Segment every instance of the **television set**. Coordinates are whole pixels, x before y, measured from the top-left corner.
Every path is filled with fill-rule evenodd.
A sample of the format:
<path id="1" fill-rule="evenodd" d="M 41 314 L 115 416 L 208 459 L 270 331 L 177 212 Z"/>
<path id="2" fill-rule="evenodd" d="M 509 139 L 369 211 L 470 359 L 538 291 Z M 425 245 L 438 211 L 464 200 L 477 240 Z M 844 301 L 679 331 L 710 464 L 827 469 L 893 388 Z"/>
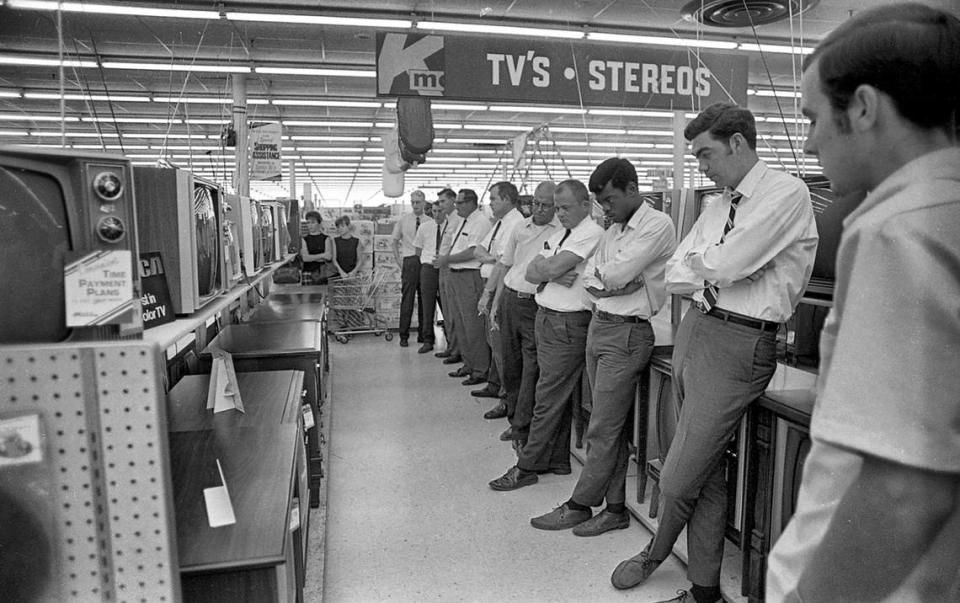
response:
<path id="1" fill-rule="evenodd" d="M 290 244 L 290 236 L 287 221 L 288 210 L 285 204 L 279 201 L 260 201 L 261 205 L 264 209 L 264 213 L 269 215 L 268 221 L 269 233 L 268 237 L 270 245 L 269 262 L 271 263 L 282 260 L 286 256 L 288 248 Z"/>
<path id="2" fill-rule="evenodd" d="M 796 509 L 804 463 L 812 445 L 808 427 L 777 416 L 775 424 L 774 457 L 774 472 L 772 488 L 772 502 L 769 541 L 771 548 L 785 528 Z"/>
<path id="3" fill-rule="evenodd" d="M 130 162 L 122 156 L 19 146 L 0 146 L 0 283 L 0 344 L 50 343 L 68 340 L 92 340 L 137 337 L 142 333 L 137 224 L 133 170 Z M 110 279 L 109 287 L 94 286 L 92 292 L 85 278 L 74 280 L 84 269 L 101 265 L 108 260 L 124 276 Z M 93 301 L 91 295 L 100 296 L 99 307 L 87 305 L 83 313 L 76 306 Z"/>
<path id="4" fill-rule="evenodd" d="M 821 176 L 804 177 L 809 189 L 819 236 L 819 241 L 814 265 L 809 284 L 806 289 L 805 296 L 815 299 L 832 300 L 834 283 L 836 276 L 836 259 L 843 228 L 843 221 L 863 200 L 865 193 L 860 192 L 839 196 L 832 192 L 830 182 Z"/>
<path id="5" fill-rule="evenodd" d="M 141 253 L 160 252 L 166 271 L 174 314 L 190 315 L 217 297 L 226 289 L 223 253 L 221 190 L 217 184 L 198 177 L 186 170 L 173 168 L 135 167 L 134 171 L 138 210 L 137 214 Z"/>
<path id="6" fill-rule="evenodd" d="M 262 222 L 262 209 L 259 201 L 250 199 L 249 204 L 252 246 L 253 246 L 253 259 L 249 262 L 253 265 L 249 270 L 248 274 L 255 274 L 260 272 L 265 265 L 265 253 L 264 236 Z"/>
<path id="7" fill-rule="evenodd" d="M 224 194 L 224 199 L 230 208 L 228 219 L 235 223 L 236 236 L 238 237 L 238 258 L 237 263 L 239 276 L 238 280 L 259 272 L 262 264 L 262 252 L 259 248 L 260 244 L 259 227 L 259 211 L 248 197 L 231 194 Z"/>
<path id="8" fill-rule="evenodd" d="M 299 199 L 284 199 L 280 201 L 286 209 L 287 238 L 286 253 L 298 253 L 300 250 L 300 226 L 302 221 L 301 214 L 301 203 Z"/>
<path id="9" fill-rule="evenodd" d="M 241 225 L 239 217 L 234 211 L 234 205 L 227 200 L 227 193 L 222 193 L 220 200 L 222 221 L 221 225 L 222 249 L 225 289 L 230 289 L 243 279 L 241 251 L 243 243 Z"/>
<path id="10" fill-rule="evenodd" d="M 260 235 L 262 250 L 263 266 L 271 264 L 277 260 L 277 240 L 275 214 L 275 209 L 268 201 L 258 201 L 260 220 Z"/>

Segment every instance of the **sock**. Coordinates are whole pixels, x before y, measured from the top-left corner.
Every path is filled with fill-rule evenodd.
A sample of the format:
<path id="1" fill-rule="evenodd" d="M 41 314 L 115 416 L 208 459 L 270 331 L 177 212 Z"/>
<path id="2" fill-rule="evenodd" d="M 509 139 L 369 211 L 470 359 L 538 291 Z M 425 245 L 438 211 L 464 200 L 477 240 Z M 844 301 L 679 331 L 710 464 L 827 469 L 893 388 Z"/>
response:
<path id="1" fill-rule="evenodd" d="M 722 600 L 721 590 L 719 586 L 701 586 L 694 584 L 690 587 L 690 592 L 697 603 L 715 603 Z"/>
<path id="2" fill-rule="evenodd" d="M 606 507 L 607 511 L 614 514 L 623 514 L 625 511 L 625 503 L 608 503 Z"/>
<path id="3" fill-rule="evenodd" d="M 572 510 L 587 511 L 591 510 L 591 506 L 582 505 L 570 499 L 564 504 Z"/>

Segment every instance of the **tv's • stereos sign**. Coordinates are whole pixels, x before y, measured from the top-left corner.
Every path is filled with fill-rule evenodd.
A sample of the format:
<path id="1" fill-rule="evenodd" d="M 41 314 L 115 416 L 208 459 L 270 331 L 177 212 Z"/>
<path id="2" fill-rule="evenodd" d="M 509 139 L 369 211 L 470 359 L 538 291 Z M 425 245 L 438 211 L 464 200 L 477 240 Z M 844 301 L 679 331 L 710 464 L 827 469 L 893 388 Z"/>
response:
<path id="1" fill-rule="evenodd" d="M 734 53 L 676 50 L 641 46 L 478 37 L 444 36 L 381 32 L 377 36 L 377 96 L 421 95 L 437 98 L 495 102 L 540 102 L 554 104 L 683 110 L 696 110 L 718 101 L 731 101 L 746 106 L 748 57 Z"/>

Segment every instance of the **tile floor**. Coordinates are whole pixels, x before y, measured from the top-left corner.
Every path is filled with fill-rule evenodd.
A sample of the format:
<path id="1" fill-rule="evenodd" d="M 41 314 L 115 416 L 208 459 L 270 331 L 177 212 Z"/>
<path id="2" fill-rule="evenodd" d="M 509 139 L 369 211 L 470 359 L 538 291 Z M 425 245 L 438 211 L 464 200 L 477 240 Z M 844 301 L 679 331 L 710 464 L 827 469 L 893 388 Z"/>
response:
<path id="1" fill-rule="evenodd" d="M 361 335 L 344 345 L 331 341 L 332 396 L 325 532 L 312 521 L 310 549 L 326 551 L 324 572 L 312 571 L 308 561 L 305 601 L 352 602 L 393 601 L 610 601 L 628 599 L 645 603 L 667 599 L 688 585 L 681 564 L 669 558 L 644 587 L 624 592 L 612 588 L 608 576 L 619 561 L 640 552 L 650 535 L 635 519 L 629 529 L 581 539 L 570 532 L 543 532 L 530 527 L 528 518 L 544 513 L 568 499 L 581 467 L 575 462 L 572 476 L 542 476 L 538 484 L 512 492 L 493 492 L 486 484 L 514 464 L 515 457 L 508 443 L 499 441 L 498 435 L 507 425 L 505 419 L 490 421 L 481 417 L 493 402 L 469 396 L 469 389 L 446 375 L 451 368 L 429 354 L 419 355 L 415 345 L 405 349 L 372 335 Z"/>

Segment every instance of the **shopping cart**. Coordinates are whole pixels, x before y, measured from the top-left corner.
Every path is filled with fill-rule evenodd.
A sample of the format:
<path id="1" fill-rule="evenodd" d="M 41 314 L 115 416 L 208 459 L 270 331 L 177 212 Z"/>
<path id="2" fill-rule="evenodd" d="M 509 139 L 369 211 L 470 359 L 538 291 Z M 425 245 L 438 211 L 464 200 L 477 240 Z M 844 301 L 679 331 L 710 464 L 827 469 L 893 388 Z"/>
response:
<path id="1" fill-rule="evenodd" d="M 387 341 L 391 341 L 393 336 L 388 329 L 388 321 L 376 313 L 376 298 L 382 287 L 386 277 L 386 273 L 376 273 L 371 277 L 355 277 L 331 280 L 328 287 L 329 307 L 335 327 L 331 332 L 338 342 L 346 344 L 354 334 L 372 333 L 376 336 L 383 334 Z"/>

